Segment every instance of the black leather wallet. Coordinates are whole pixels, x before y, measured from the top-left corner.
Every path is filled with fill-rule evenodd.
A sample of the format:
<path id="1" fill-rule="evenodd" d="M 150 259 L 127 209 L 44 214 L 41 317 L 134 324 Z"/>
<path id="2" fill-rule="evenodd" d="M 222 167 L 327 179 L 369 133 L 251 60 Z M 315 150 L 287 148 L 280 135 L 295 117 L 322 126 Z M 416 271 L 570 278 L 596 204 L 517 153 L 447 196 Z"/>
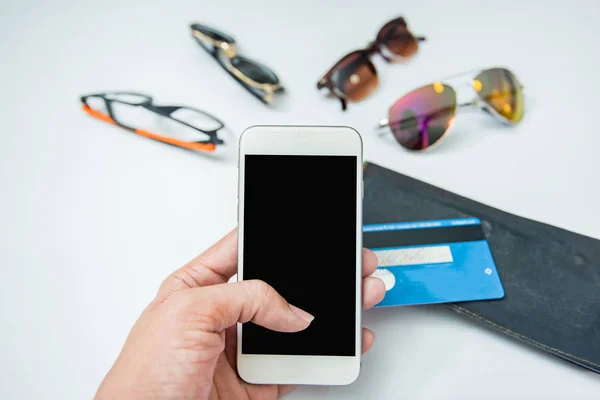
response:
<path id="1" fill-rule="evenodd" d="M 506 295 L 504 299 L 447 304 L 456 312 L 481 322 L 492 328 L 571 362 L 600 373 L 600 241 L 589 237 L 504 212 L 371 163 L 365 163 L 363 220 L 365 224 L 452 218 L 475 217 L 480 219 L 503 283 Z"/>

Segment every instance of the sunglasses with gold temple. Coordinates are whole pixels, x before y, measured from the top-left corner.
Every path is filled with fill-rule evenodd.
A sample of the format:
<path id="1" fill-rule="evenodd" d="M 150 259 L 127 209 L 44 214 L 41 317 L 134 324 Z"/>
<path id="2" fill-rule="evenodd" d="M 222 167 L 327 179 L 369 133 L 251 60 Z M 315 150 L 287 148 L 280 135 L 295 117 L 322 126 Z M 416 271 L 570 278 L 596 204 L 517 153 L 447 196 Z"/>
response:
<path id="1" fill-rule="evenodd" d="M 190 26 L 193 36 L 196 40 L 208 53 L 212 55 L 225 71 L 239 83 L 249 92 L 263 103 L 268 104 L 272 103 L 275 94 L 283 92 L 284 90 L 279 78 L 271 69 L 258 62 L 238 54 L 236 41 L 228 35 L 210 27 L 195 23 Z"/>

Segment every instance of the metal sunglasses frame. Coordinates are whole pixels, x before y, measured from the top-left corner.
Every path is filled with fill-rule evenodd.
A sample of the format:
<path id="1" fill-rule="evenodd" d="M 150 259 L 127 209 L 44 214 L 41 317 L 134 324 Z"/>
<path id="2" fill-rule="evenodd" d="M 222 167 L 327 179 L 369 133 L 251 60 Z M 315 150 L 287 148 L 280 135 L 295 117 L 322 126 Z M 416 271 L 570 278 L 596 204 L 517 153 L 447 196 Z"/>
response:
<path id="1" fill-rule="evenodd" d="M 498 112 L 480 97 L 477 92 L 473 87 L 475 81 L 475 77 L 482 72 L 503 67 L 486 68 L 476 69 L 452 75 L 425 86 L 440 84 L 444 84 L 451 87 L 456 94 L 456 88 L 460 87 L 469 86 L 475 93 L 473 100 L 465 103 L 457 103 L 454 110 L 456 116 L 459 110 L 464 110 L 469 108 L 485 112 L 506 125 L 513 126 L 519 123 L 520 121 L 515 122 L 507 118 Z M 390 129 L 382 130 L 390 127 L 390 122 L 388 118 L 384 118 L 380 120 L 375 128 L 378 132 L 380 136 L 392 133 Z M 441 137 L 434 143 L 426 148 L 416 150 L 408 149 L 406 150 L 417 152 L 425 151 L 437 147 L 450 132 L 455 124 L 451 124 Z M 451 85 L 448 81 L 453 79 L 466 77 L 467 76 L 474 76 L 468 83 L 460 85 Z M 514 73 L 506 68 L 502 68 L 511 72 L 521 89 L 525 88 L 519 81 Z M 399 99 L 392 104 L 389 110 L 395 105 Z"/>

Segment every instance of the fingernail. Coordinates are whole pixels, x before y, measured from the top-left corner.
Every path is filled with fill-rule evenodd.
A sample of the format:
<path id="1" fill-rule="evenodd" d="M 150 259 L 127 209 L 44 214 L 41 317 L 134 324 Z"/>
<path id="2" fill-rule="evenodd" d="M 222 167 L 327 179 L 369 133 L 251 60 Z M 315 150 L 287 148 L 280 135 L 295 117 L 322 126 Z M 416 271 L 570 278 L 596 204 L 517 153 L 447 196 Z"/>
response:
<path id="1" fill-rule="evenodd" d="M 289 307 L 294 314 L 307 322 L 311 322 L 314 320 L 314 316 L 299 308 L 295 306 L 290 304 Z"/>

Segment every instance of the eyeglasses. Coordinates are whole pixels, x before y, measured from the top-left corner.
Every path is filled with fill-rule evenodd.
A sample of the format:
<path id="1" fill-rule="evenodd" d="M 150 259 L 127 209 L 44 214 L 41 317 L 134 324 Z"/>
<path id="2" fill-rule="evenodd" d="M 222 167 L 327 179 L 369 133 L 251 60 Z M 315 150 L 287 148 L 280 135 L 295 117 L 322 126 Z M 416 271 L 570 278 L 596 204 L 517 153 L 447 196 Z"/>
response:
<path id="1" fill-rule="evenodd" d="M 513 125 L 520 122 L 524 114 L 523 87 L 512 72 L 504 68 L 493 68 L 464 74 L 456 75 L 450 78 L 470 77 L 468 84 L 475 93 L 475 99 L 464 103 L 458 103 L 456 90 L 451 86 L 443 82 L 438 82 L 416 89 L 402 97 L 393 104 L 388 113 L 388 118 L 380 121 L 379 128 L 389 127 L 396 141 L 403 147 L 409 150 L 423 150 L 439 142 L 448 132 L 453 123 L 457 110 L 470 107 L 482 110 L 490 114 L 505 124 Z"/>
<path id="2" fill-rule="evenodd" d="M 224 144 L 223 140 L 219 138 L 217 132 L 224 128 L 224 124 L 215 117 L 203 111 L 183 106 L 158 106 L 154 104 L 152 98 L 143 94 L 128 92 L 113 92 L 86 95 L 81 97 L 82 107 L 84 111 L 93 117 L 148 138 L 179 147 L 200 152 L 212 152 L 220 145 Z M 155 127 L 151 130 L 146 129 L 148 125 Z M 162 133 L 153 133 L 158 131 Z"/>
<path id="3" fill-rule="evenodd" d="M 352 52 L 342 58 L 320 79 L 317 85 L 318 89 L 328 88 L 335 97 L 340 99 L 343 111 L 347 109 L 347 100 L 360 101 L 370 94 L 378 84 L 378 79 L 375 67 L 369 58 L 374 54 L 379 54 L 388 62 L 396 61 L 408 58 L 418 51 L 418 42 L 425 41 L 425 37 L 416 37 L 408 30 L 406 22 L 402 16 L 386 23 L 380 30 L 375 41 L 371 42 L 365 49 Z"/>
<path id="4" fill-rule="evenodd" d="M 209 27 L 196 23 L 191 25 L 192 34 L 200 45 L 213 56 L 226 71 L 239 83 L 254 96 L 266 104 L 270 104 L 275 94 L 284 90 L 277 75 L 269 68 L 255 61 L 237 54 L 236 42 L 233 38 L 221 32 Z"/>

